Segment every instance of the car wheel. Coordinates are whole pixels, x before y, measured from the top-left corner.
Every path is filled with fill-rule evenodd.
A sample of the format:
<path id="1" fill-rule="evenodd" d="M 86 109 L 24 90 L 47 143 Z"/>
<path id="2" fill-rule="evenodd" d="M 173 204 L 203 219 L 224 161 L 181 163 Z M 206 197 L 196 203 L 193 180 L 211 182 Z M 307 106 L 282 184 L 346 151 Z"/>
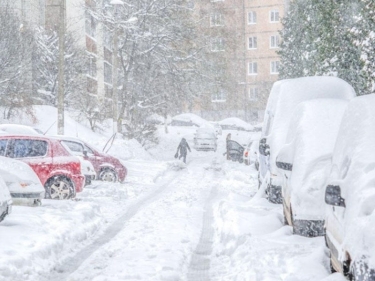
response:
<path id="1" fill-rule="evenodd" d="M 117 175 L 115 171 L 114 170 L 109 168 L 106 168 L 102 170 L 99 175 L 99 179 L 103 181 L 112 182 L 117 182 Z"/>
<path id="2" fill-rule="evenodd" d="M 61 200 L 73 198 L 75 197 L 75 192 L 74 187 L 70 180 L 65 177 L 61 176 L 57 176 L 53 178 L 52 178 L 45 183 L 46 194 L 46 198 L 49 199 Z"/>

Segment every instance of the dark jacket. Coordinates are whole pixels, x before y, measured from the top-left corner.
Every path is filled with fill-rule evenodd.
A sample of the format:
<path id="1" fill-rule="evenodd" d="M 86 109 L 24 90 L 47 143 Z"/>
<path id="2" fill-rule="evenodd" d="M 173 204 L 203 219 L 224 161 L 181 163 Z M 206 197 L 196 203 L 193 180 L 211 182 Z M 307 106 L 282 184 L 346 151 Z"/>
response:
<path id="1" fill-rule="evenodd" d="M 180 143 L 177 149 L 177 153 L 179 152 L 180 155 L 185 155 L 187 154 L 187 150 L 188 148 L 191 153 L 191 150 L 185 138 L 183 138 Z"/>

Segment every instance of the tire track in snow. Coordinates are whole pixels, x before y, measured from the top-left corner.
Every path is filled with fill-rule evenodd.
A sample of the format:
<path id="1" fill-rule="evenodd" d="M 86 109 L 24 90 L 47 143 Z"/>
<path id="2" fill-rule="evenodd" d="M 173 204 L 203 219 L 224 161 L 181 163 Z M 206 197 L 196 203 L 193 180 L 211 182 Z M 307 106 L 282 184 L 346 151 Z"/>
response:
<path id="1" fill-rule="evenodd" d="M 213 248 L 214 227 L 213 226 L 213 203 L 216 197 L 217 193 L 217 187 L 213 186 L 209 197 L 205 205 L 205 208 L 203 216 L 203 223 L 201 236 L 198 244 L 192 256 L 188 270 L 187 279 L 189 281 L 210 281 L 210 267 L 211 259 L 210 259 Z"/>
<path id="2" fill-rule="evenodd" d="M 129 206 L 126 212 L 116 220 L 98 237 L 87 246 L 80 251 L 75 253 L 73 257 L 66 258 L 61 264 L 55 267 L 54 271 L 53 271 L 42 279 L 45 280 L 52 280 L 56 281 L 63 280 L 68 280 L 69 275 L 78 269 L 85 260 L 91 256 L 94 252 L 107 243 L 113 238 L 122 230 L 123 230 L 127 222 L 138 213 L 138 211 L 148 205 L 162 197 L 164 193 L 168 190 L 168 187 L 174 187 L 170 185 L 177 178 L 182 176 L 178 173 L 176 173 L 173 177 L 168 179 L 167 183 L 163 184 L 152 192 L 133 202 Z"/>

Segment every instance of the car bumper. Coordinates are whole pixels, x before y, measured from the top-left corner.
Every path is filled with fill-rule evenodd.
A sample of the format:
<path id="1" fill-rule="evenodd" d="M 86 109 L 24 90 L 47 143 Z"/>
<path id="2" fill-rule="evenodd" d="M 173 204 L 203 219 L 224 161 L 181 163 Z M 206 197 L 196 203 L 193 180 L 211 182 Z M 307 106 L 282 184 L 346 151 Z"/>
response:
<path id="1" fill-rule="evenodd" d="M 44 191 L 42 192 L 37 192 L 21 193 L 13 192 L 15 193 L 10 193 L 12 198 L 15 199 L 43 199 L 45 197 L 45 193 Z"/>
<path id="2" fill-rule="evenodd" d="M 293 230 L 294 234 L 295 234 L 307 237 L 311 237 L 324 236 L 325 234 L 324 223 L 326 222 L 323 220 L 306 220 L 296 219 L 298 220 L 293 219 Z"/>
<path id="3" fill-rule="evenodd" d="M 85 181 L 85 176 L 81 175 L 74 175 L 71 177 L 75 187 L 76 192 L 82 192 L 83 190 L 84 185 Z"/>

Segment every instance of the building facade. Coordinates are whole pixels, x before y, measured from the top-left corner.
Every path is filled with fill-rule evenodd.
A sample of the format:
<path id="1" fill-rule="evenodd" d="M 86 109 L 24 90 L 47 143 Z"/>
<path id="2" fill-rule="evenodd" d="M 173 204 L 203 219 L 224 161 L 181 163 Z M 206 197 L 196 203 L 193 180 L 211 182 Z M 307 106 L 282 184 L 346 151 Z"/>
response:
<path id="1" fill-rule="evenodd" d="M 280 42 L 280 32 L 282 28 L 281 20 L 284 15 L 287 5 L 287 0 L 206 0 L 195 3 L 195 7 L 199 12 L 201 19 L 212 39 L 213 44 L 211 48 L 212 52 L 222 51 L 225 55 L 221 54 L 225 59 L 227 74 L 226 78 L 230 77 L 232 86 L 226 89 L 213 89 L 212 93 L 198 100 L 194 111 L 206 119 L 217 119 L 236 116 L 250 122 L 258 122 L 262 120 L 268 97 L 272 85 L 278 78 L 279 59 L 277 52 Z"/>
<path id="2" fill-rule="evenodd" d="M 244 31 L 245 35 L 246 69 L 246 87 L 248 110 L 247 120 L 262 120 L 269 93 L 273 83 L 278 79 L 279 57 L 276 53 L 280 44 L 280 35 L 279 33 L 282 29 L 281 19 L 284 15 L 286 2 L 283 0 L 253 0 L 249 1 L 245 1 L 245 13 L 246 21 Z"/>

